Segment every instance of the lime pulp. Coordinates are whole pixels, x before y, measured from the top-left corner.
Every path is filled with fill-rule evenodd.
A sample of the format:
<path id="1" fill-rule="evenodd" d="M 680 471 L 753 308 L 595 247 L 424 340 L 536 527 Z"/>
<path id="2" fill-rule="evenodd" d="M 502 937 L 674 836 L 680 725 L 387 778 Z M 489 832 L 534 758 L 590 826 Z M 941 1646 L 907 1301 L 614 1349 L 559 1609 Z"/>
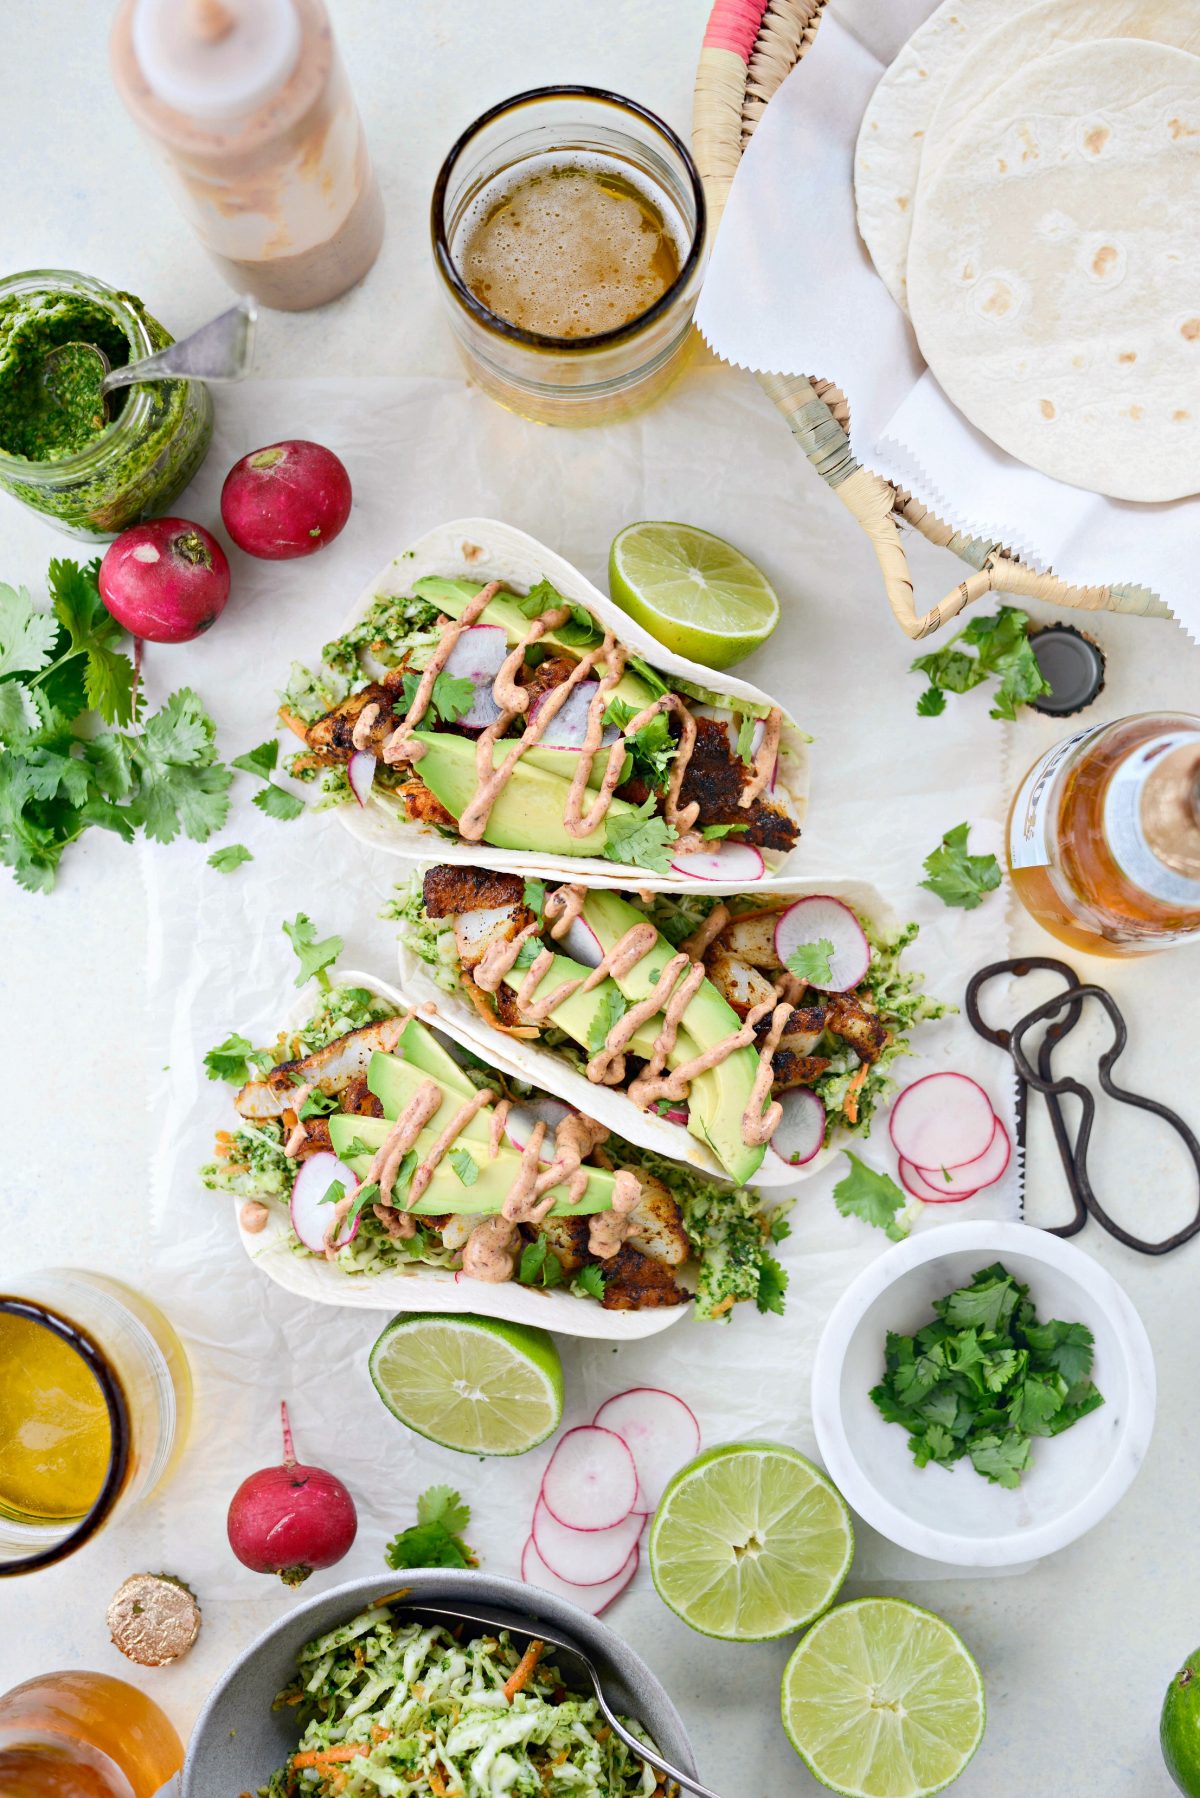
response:
<path id="1" fill-rule="evenodd" d="M 550 1436 L 562 1421 L 563 1381 L 560 1358 L 551 1336 L 532 1326 L 466 1315 L 401 1314 L 390 1323 L 373 1346 L 369 1359 L 370 1375 L 383 1404 L 402 1424 L 441 1446 L 475 1455 L 512 1456 L 527 1452 Z"/>
<path id="2" fill-rule="evenodd" d="M 612 599 L 667 649 L 717 670 L 728 668 L 760 646 L 775 628 L 780 616 L 779 600 L 764 574 L 740 551 L 722 539 L 693 525 L 647 521 L 629 525 L 616 536 L 610 549 L 609 580 Z"/>

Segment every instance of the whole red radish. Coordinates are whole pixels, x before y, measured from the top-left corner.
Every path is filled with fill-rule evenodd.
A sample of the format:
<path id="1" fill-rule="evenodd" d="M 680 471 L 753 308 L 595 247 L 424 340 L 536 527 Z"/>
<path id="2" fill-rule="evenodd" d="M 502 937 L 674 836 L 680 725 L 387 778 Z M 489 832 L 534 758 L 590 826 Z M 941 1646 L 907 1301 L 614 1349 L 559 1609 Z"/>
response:
<path id="1" fill-rule="evenodd" d="M 162 517 L 132 526 L 115 539 L 104 556 L 98 575 L 99 592 L 108 611 L 135 638 L 162 643 L 187 642 L 209 629 L 225 608 L 231 587 L 228 560 L 219 542 L 202 526 L 179 517 Z"/>
<path id="2" fill-rule="evenodd" d="M 346 1556 L 356 1537 L 357 1519 L 354 1501 L 342 1482 L 323 1468 L 297 1463 L 286 1403 L 280 1403 L 284 1454 L 282 1464 L 265 1468 L 247 1477 L 236 1491 L 229 1507 L 227 1528 L 230 1545 L 237 1559 L 253 1571 L 277 1574 L 287 1585 L 300 1585 L 313 1571 L 332 1566 Z"/>
<path id="3" fill-rule="evenodd" d="M 352 488 L 346 468 L 333 452 L 310 440 L 288 440 L 251 452 L 233 466 L 226 477 L 221 494 L 222 519 L 232 539 L 244 552 L 261 559 L 292 559 L 312 554 L 334 541 L 345 525 L 352 507 Z"/>

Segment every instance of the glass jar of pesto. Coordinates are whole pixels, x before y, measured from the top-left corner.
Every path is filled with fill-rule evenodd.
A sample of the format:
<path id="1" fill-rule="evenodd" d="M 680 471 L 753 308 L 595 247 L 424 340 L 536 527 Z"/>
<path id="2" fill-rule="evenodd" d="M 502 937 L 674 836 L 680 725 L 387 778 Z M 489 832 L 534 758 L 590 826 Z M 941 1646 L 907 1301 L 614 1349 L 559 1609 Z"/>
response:
<path id="1" fill-rule="evenodd" d="M 42 375 L 46 353 L 67 342 L 94 345 L 117 367 L 166 347 L 173 339 L 137 298 L 70 270 L 38 270 L 0 280 L 0 487 L 71 535 L 94 542 L 105 541 L 140 519 L 164 513 L 200 467 L 212 437 L 212 403 L 207 388 L 199 381 L 149 382 L 113 392 L 107 399 L 107 420 L 99 403 L 97 384 L 87 373 L 97 367 L 94 358 L 80 358 L 77 370 L 47 385 Z"/>

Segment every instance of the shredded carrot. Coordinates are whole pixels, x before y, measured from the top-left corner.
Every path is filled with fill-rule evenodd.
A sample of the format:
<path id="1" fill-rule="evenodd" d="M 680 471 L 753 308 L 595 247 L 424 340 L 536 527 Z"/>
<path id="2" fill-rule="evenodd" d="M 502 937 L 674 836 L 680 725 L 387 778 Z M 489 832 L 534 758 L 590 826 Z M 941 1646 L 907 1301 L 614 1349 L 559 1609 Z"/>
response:
<path id="1" fill-rule="evenodd" d="M 858 1100 L 869 1071 L 869 1064 L 864 1061 L 856 1071 L 848 1087 L 843 1107 L 847 1119 L 852 1125 L 858 1121 Z"/>
<path id="2" fill-rule="evenodd" d="M 378 1608 L 411 1596 L 412 1588 L 402 1588 L 371 1600 L 369 1608 Z"/>
<path id="3" fill-rule="evenodd" d="M 539 1639 L 532 1639 L 513 1672 L 506 1681 L 503 1687 L 504 1698 L 510 1704 L 517 1693 L 521 1691 L 531 1678 L 544 1651 L 545 1643 Z"/>
<path id="4" fill-rule="evenodd" d="M 726 1297 L 713 1306 L 709 1315 L 714 1317 L 722 1314 L 733 1307 L 734 1301 L 732 1295 L 727 1295 Z"/>
<path id="5" fill-rule="evenodd" d="M 371 1736 L 372 1742 L 377 1744 L 389 1738 L 391 1733 L 388 1729 L 381 1725 L 375 1725 L 372 1729 Z"/>
<path id="6" fill-rule="evenodd" d="M 319 1768 L 344 1762 L 370 1754 L 370 1746 L 365 1743 L 344 1743 L 325 1749 L 303 1751 L 292 1756 L 291 1763 L 292 1769 L 309 1768 Z"/>
<path id="7" fill-rule="evenodd" d="M 307 726 L 301 718 L 285 706 L 281 706 L 277 714 L 281 722 L 295 734 L 303 740 L 307 740 Z"/>
<path id="8" fill-rule="evenodd" d="M 282 1115 L 282 1120 L 284 1125 L 289 1131 L 295 1129 L 298 1122 L 298 1115 L 294 1109 L 285 1109 Z"/>
<path id="9" fill-rule="evenodd" d="M 448 1789 L 436 1766 L 429 1770 L 428 1779 L 430 1787 L 436 1798 L 446 1798 Z"/>

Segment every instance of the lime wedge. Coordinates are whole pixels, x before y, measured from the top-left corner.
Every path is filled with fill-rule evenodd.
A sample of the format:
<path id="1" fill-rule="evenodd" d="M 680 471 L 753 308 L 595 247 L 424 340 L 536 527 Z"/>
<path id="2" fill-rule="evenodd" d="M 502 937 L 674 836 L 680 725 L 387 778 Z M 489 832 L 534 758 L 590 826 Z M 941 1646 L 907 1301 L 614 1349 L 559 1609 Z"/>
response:
<path id="1" fill-rule="evenodd" d="M 784 1671 L 781 1697 L 783 1722 L 791 1743 L 818 1781 L 847 1798 L 925 1798 L 951 1784 L 962 1772 L 980 1744 L 985 1724 L 985 1696 L 979 1668 L 957 1633 L 939 1617 L 906 1601 L 892 1598 L 865 1598 L 837 1606 L 818 1621 L 797 1646 Z"/>
<path id="2" fill-rule="evenodd" d="M 408 1427 L 443 1447 L 477 1455 L 508 1456 L 523 1454 L 548 1438 L 562 1421 L 563 1381 L 560 1359 L 552 1338 L 540 1328 L 466 1315 L 401 1314 L 388 1325 L 371 1350 L 368 1367 L 375 1387 L 386 1408 Z"/>
<path id="3" fill-rule="evenodd" d="M 786 1446 L 759 1442 L 712 1448 L 681 1470 L 668 1485 L 653 1521 L 649 1539 L 650 1567 L 660 1598 L 695 1630 L 725 1640 L 764 1640 L 802 1628 L 831 1604 L 848 1571 L 853 1553 L 853 1532 L 848 1508 L 828 1478 L 801 1454 Z"/>
<path id="4" fill-rule="evenodd" d="M 770 636 L 780 618 L 778 597 L 762 572 L 741 552 L 717 536 L 694 526 L 664 522 L 639 522 L 626 527 L 615 539 L 610 550 L 609 581 L 612 599 L 666 648 L 715 669 L 726 669 L 747 656 Z"/>

